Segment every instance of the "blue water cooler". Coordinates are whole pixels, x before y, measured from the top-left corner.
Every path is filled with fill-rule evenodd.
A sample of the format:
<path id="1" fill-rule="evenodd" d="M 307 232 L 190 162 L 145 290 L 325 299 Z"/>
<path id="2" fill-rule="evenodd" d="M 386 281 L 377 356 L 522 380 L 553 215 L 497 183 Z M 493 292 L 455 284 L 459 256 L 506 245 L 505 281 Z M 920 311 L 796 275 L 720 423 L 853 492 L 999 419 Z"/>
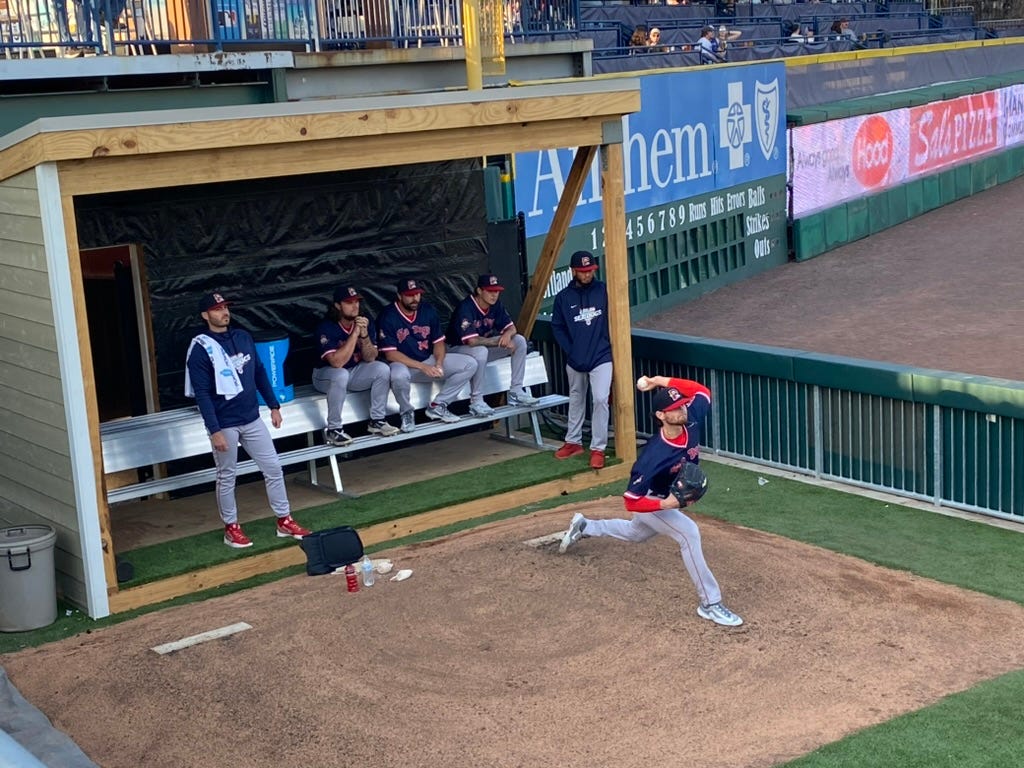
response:
<path id="1" fill-rule="evenodd" d="M 285 385 L 284 366 L 289 350 L 289 337 L 285 334 L 268 332 L 254 335 L 254 339 L 257 353 L 266 371 L 276 398 L 281 404 L 294 399 L 294 385 Z M 266 405 L 262 396 L 258 396 L 261 405 Z"/>

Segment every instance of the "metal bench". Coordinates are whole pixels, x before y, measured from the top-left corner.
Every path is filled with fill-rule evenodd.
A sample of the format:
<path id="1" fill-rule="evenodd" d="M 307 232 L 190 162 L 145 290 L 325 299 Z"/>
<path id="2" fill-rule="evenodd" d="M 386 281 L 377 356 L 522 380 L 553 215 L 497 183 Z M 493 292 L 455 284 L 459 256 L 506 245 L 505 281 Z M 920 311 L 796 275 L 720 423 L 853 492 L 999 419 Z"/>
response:
<path id="1" fill-rule="evenodd" d="M 503 439 L 523 442 L 544 449 L 537 413 L 567 403 L 569 399 L 562 395 L 546 395 L 534 406 L 503 406 L 495 409 L 495 415 L 486 417 L 464 417 L 457 423 L 433 422 L 416 426 L 415 432 L 386 437 L 371 435 L 357 438 L 347 447 L 322 444 L 322 431 L 326 423 L 326 397 L 311 386 L 296 387 L 296 397 L 281 406 L 283 421 L 280 429 L 269 428 L 274 439 L 306 434 L 307 447 L 278 453 L 282 465 L 309 463 L 309 482 L 317 485 L 316 460 L 326 458 L 331 466 L 336 493 L 344 492 L 337 456 L 373 447 L 396 444 L 468 426 L 502 420 L 504 428 Z M 146 467 L 158 467 L 165 462 L 211 453 L 209 437 L 197 407 L 189 407 L 122 419 L 100 424 L 104 474 Z M 108 490 L 107 499 L 110 504 L 214 481 L 216 469 L 212 466 L 206 469 L 143 481 Z M 506 392 L 510 385 L 510 359 L 489 362 L 483 390 L 485 395 Z M 346 400 L 342 418 L 345 424 L 359 423 L 369 419 L 369 392 L 350 392 Z M 548 377 L 543 358 L 536 352 L 527 357 L 525 384 L 531 386 L 547 384 Z M 438 384 L 412 384 L 411 399 L 415 409 L 425 408 L 440 388 Z M 528 416 L 532 427 L 532 441 L 517 438 L 511 421 L 520 416 Z M 258 468 L 251 459 L 238 463 L 238 475 L 257 472 Z M 392 415 L 399 413 L 399 405 L 390 393 L 386 410 Z M 469 399 L 469 389 L 467 384 L 456 399 Z M 262 408 L 261 415 L 269 425 L 269 413 Z"/>

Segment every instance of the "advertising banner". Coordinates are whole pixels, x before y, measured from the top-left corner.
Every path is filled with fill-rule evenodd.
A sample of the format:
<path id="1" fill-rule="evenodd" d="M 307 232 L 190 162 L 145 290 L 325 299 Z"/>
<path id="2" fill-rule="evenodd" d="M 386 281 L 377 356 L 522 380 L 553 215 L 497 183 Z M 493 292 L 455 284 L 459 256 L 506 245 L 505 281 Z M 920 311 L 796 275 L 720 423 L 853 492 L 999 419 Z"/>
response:
<path id="1" fill-rule="evenodd" d="M 1024 86 L 1020 84 L 1000 89 L 1001 107 L 1004 129 L 1004 147 L 1011 147 L 1024 142 Z"/>
<path id="2" fill-rule="evenodd" d="M 785 172 L 785 65 L 779 62 L 740 67 L 695 69 L 691 71 L 645 75 L 641 79 L 642 112 L 623 117 L 624 190 L 627 213 L 660 207 L 698 195 L 748 183 Z M 573 160 L 574 148 L 516 154 L 515 197 L 517 210 L 524 212 L 528 239 L 547 232 Z M 570 225 L 577 226 L 602 219 L 599 167 L 595 161 Z"/>
<path id="3" fill-rule="evenodd" d="M 997 150 L 1024 142 L 1024 86 L 1019 85 L 915 107 L 797 127 L 790 132 L 792 197 L 792 214 L 795 219 L 855 199 L 873 194 L 928 174 L 967 162 Z"/>

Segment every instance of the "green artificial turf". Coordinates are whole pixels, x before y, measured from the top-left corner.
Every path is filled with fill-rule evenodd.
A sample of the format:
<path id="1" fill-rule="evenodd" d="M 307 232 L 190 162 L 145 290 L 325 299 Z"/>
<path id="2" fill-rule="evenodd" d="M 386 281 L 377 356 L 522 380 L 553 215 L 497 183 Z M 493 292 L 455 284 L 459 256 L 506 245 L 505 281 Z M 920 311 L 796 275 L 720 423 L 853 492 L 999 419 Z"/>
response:
<path id="1" fill-rule="evenodd" d="M 342 525 L 358 528 L 447 507 L 585 472 L 585 463 L 552 461 L 550 453 L 543 452 L 510 459 L 495 465 L 440 476 L 413 484 L 403 485 L 353 498 L 344 498 L 298 512 L 299 521 L 309 529 L 320 530 Z M 223 529 L 217 524 L 216 530 L 119 553 L 120 557 L 134 564 L 136 578 L 119 586 L 127 588 L 231 561 L 242 557 L 295 545 L 293 540 L 267 536 L 254 537 L 254 546 L 241 552 L 223 546 Z M 261 525 L 272 527 L 272 517 L 265 521 L 248 524 L 254 529 Z M 216 515 L 211 512 L 211 527 L 216 524 Z"/>
<path id="2" fill-rule="evenodd" d="M 767 484 L 758 484 L 759 473 L 713 462 L 703 462 L 712 486 L 696 509 L 702 513 L 853 556 L 878 564 L 1024 604 L 1024 582 L 1019 573 L 1024 534 L 964 519 L 950 517 L 770 475 L 763 476 Z"/>
<path id="3" fill-rule="evenodd" d="M 1020 703 L 1024 694 L 1024 672 L 1017 671 L 978 685 L 967 691 L 949 696 L 936 704 L 851 735 L 786 764 L 786 768 L 1008 768 L 1024 764 L 1024 731 L 1020 727 Z"/>

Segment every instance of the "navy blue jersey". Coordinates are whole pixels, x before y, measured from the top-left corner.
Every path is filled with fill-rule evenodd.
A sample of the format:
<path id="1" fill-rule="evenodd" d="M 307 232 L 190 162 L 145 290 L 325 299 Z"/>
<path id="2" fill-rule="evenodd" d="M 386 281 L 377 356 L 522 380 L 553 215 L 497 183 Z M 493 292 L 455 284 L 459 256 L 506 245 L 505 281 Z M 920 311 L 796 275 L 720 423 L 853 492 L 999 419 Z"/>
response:
<path id="1" fill-rule="evenodd" d="M 419 362 L 426 360 L 433 352 L 433 343 L 445 340 L 438 314 L 431 305 L 423 302 L 412 317 L 406 316 L 397 303 L 391 304 L 382 311 L 378 318 L 378 347 L 381 352 L 398 351 Z"/>
<path id="2" fill-rule="evenodd" d="M 217 394 L 213 366 L 209 356 L 200 344 L 194 346 L 186 362 L 197 404 L 207 429 L 212 434 L 226 427 L 240 426 L 256 420 L 259 415 L 258 391 L 271 409 L 280 408 L 264 366 L 258 357 L 252 336 L 244 330 L 230 328 L 225 332 L 204 331 L 206 335 L 220 344 L 237 372 L 243 386 L 243 392 L 230 399 Z"/>
<path id="3" fill-rule="evenodd" d="M 347 329 L 341 321 L 324 320 L 318 326 L 316 332 L 320 355 L 317 368 L 329 366 L 327 356 L 338 349 L 346 342 L 355 330 L 354 321 Z M 350 370 L 363 361 L 360 343 L 357 342 L 349 360 L 343 367 Z M 375 339 L 377 334 L 375 326 L 371 319 L 368 326 L 368 335 L 371 340 Z"/>
<path id="4" fill-rule="evenodd" d="M 605 283 L 595 280 L 585 287 L 574 280 L 555 296 L 551 327 L 556 341 L 566 354 L 568 365 L 576 371 L 588 372 L 612 359 L 608 320 L 608 297 Z"/>
<path id="5" fill-rule="evenodd" d="M 491 338 L 500 336 L 513 322 L 500 300 L 492 306 L 480 305 L 475 296 L 470 295 L 457 306 L 451 318 L 447 331 L 447 342 L 452 345 L 465 345 L 472 337 Z"/>
<path id="6" fill-rule="evenodd" d="M 709 389 L 695 382 L 674 378 L 672 385 L 687 393 L 696 392 L 688 409 L 687 424 L 682 433 L 676 440 L 670 441 L 664 437 L 660 429 L 647 443 L 631 470 L 629 485 L 623 496 L 627 499 L 637 499 L 647 496 L 667 499 L 670 485 L 684 462 L 699 463 L 699 446 L 704 418 L 710 409 L 711 402 Z"/>

